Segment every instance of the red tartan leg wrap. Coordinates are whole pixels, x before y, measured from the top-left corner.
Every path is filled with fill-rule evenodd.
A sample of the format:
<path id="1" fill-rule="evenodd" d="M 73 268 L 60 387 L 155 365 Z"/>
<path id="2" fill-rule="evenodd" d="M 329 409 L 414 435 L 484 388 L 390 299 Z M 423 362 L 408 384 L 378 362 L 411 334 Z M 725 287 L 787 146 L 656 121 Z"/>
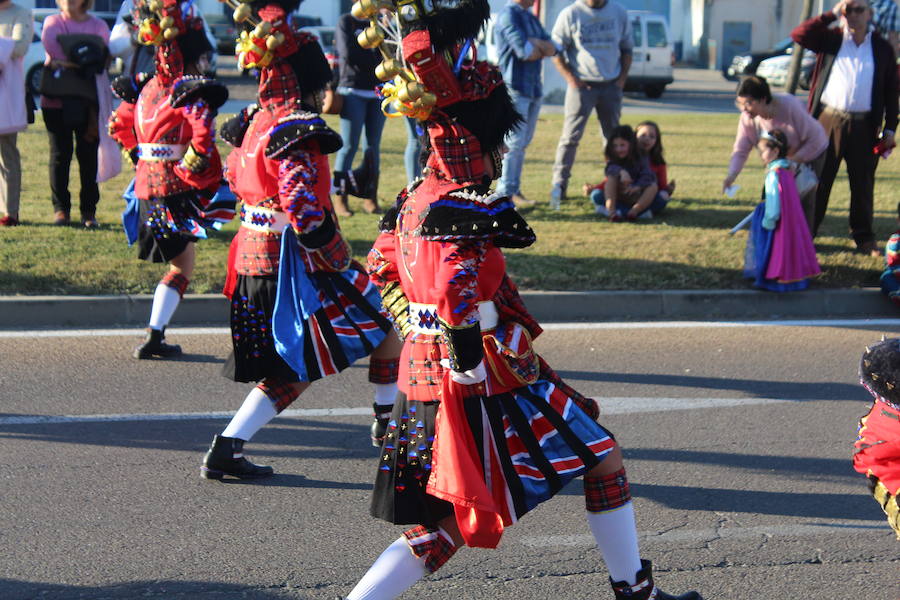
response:
<path id="1" fill-rule="evenodd" d="M 370 357 L 368 379 L 370 383 L 377 384 L 389 384 L 396 383 L 398 379 L 399 365 L 399 358 L 393 359 L 379 359 Z"/>
<path id="2" fill-rule="evenodd" d="M 180 273 L 169 270 L 160 282 L 163 285 L 171 288 L 175 290 L 179 293 L 179 297 L 182 298 L 189 284 L 189 279 Z"/>
<path id="3" fill-rule="evenodd" d="M 597 477 L 585 476 L 583 479 L 585 495 L 586 511 L 593 513 L 598 513 L 610 511 L 622 506 L 631 500 L 630 490 L 624 467 L 618 471 L 609 475 Z"/>
<path id="4" fill-rule="evenodd" d="M 270 400 L 274 403 L 277 413 L 280 413 L 296 400 L 299 396 L 295 391 L 291 383 L 275 379 L 266 379 L 258 384 L 256 387 L 269 397 Z"/>
<path id="5" fill-rule="evenodd" d="M 441 534 L 439 528 L 429 528 L 419 525 L 403 533 L 406 538 L 412 552 L 415 556 L 424 560 L 425 566 L 429 573 L 433 573 L 446 563 L 456 552 L 457 548 L 448 538 Z"/>

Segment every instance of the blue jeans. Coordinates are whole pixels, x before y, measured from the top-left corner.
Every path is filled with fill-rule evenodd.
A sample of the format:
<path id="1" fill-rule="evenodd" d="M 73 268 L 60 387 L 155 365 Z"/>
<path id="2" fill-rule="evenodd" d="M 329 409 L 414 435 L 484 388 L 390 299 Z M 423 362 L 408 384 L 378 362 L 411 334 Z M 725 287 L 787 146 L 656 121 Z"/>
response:
<path id="1" fill-rule="evenodd" d="M 404 154 L 404 162 L 408 183 L 413 181 L 421 175 L 420 155 L 422 150 L 417 131 L 418 120 L 407 117 L 403 120 L 405 120 L 407 132 L 407 141 Z"/>
<path id="2" fill-rule="evenodd" d="M 650 211 L 653 216 L 657 216 L 663 212 L 669 200 L 663 198 L 660 193 L 657 193 L 650 205 L 642 214 L 645 212 Z M 595 209 L 602 207 L 605 209 L 606 202 L 604 189 L 596 189 L 590 192 L 590 199 Z M 618 204 L 615 211 L 624 217 L 631 207 Z"/>
<path id="3" fill-rule="evenodd" d="M 516 109 L 525 120 L 507 135 L 506 142 L 508 151 L 503 160 L 502 167 L 502 174 L 496 192 L 506 195 L 520 194 L 521 173 L 524 165 L 525 151 L 533 138 L 542 102 L 541 97 L 533 98 L 522 96 L 510 88 L 510 95 Z"/>
<path id="4" fill-rule="evenodd" d="M 381 102 L 376 98 L 364 98 L 352 93 L 344 96 L 344 102 L 340 117 L 340 133 L 343 140 L 343 147 L 338 151 L 334 165 L 335 171 L 345 172 L 352 170 L 353 161 L 359 146 L 360 138 L 364 127 L 365 133 L 363 152 L 372 148 L 375 169 L 377 174 L 380 167 L 380 144 L 383 128 L 386 118 L 381 109 Z"/>

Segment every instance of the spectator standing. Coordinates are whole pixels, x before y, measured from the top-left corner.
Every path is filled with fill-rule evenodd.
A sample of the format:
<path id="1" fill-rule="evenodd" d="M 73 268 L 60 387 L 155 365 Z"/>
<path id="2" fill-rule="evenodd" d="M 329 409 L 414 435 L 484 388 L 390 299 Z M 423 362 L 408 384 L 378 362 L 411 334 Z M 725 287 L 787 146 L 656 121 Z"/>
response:
<path id="1" fill-rule="evenodd" d="M 80 207 L 82 224 L 90 229 L 97 226 L 95 214 L 100 195 L 97 180 L 100 133 L 98 121 L 99 97 L 93 102 L 66 95 L 50 97 L 41 95 L 41 107 L 50 142 L 49 165 L 50 185 L 56 225 L 66 225 L 70 222 L 71 197 L 68 189 L 69 173 L 73 150 L 78 161 L 81 188 L 80 193 Z M 93 5 L 93 0 L 56 0 L 61 12 L 46 17 L 42 31 L 42 42 L 46 52 L 45 67 L 55 72 L 78 68 L 67 56 L 58 40 L 59 35 L 85 34 L 97 36 L 108 46 L 110 31 L 105 21 L 86 13 Z M 104 92 L 109 92 L 108 85 Z"/>
<path id="2" fill-rule="evenodd" d="M 898 51 L 898 43 L 900 43 L 900 14 L 898 14 L 898 7 L 895 0 L 870 0 L 870 4 L 872 11 L 872 20 L 876 29 L 882 37 L 889 41 L 896 54 Z"/>
<path id="3" fill-rule="evenodd" d="M 575 0 L 561 11 L 552 30 L 552 40 L 561 51 L 553 59 L 555 65 L 567 82 L 564 109 L 564 122 L 557 149 L 552 178 L 551 205 L 556 208 L 565 197 L 568 183 L 579 143 L 591 112 L 596 111 L 605 141 L 619 123 L 624 87 L 632 61 L 633 36 L 626 9 L 617 3 L 607 0 Z"/>
<path id="4" fill-rule="evenodd" d="M 537 18 L 530 10 L 536 0 L 509 0 L 498 16 L 494 30 L 494 40 L 497 51 L 499 65 L 515 107 L 524 120 L 510 132 L 506 140 L 508 151 L 503 159 L 502 174 L 497 189 L 498 193 L 509 195 L 518 208 L 530 208 L 534 203 L 522 194 L 520 181 L 526 149 L 533 137 L 541 106 L 543 92 L 542 85 L 542 58 L 556 55 L 557 49 L 550 40 L 550 36 Z"/>
<path id="5" fill-rule="evenodd" d="M 820 177 L 829 143 L 823 126 L 807 112 L 800 100 L 788 93 L 773 94 L 765 78 L 750 76 L 743 79 L 737 89 L 736 106 L 742 111 L 727 174 L 722 185 L 724 190 L 732 185 L 742 170 L 751 151 L 757 147 L 762 133 L 776 129 L 786 134 L 789 151 L 788 159 L 797 163 L 806 164 Z M 811 232 L 815 223 L 816 187 L 812 187 L 800 198 L 806 220 Z"/>
<path id="6" fill-rule="evenodd" d="M 31 11 L 8 0 L 0 0 L 0 105 L 6 107 L 0 116 L 0 215 L 0 226 L 14 226 L 19 224 L 18 214 L 21 185 L 21 168 L 20 155 L 17 148 L 17 133 L 27 128 L 23 58 L 29 47 L 33 34 L 33 20 Z"/>
<path id="7" fill-rule="evenodd" d="M 892 147 L 898 120 L 898 79 L 895 55 L 889 43 L 869 27 L 871 10 L 867 0 L 841 0 L 828 12 L 804 21 L 791 32 L 794 41 L 817 54 L 807 109 L 824 127 L 829 141 L 816 198 L 815 219 L 812 231 L 814 237 L 825 215 L 832 186 L 841 160 L 846 162 L 851 194 L 849 217 L 850 232 L 860 252 L 879 256 L 873 230 L 873 208 L 874 176 L 878 157 L 873 151 L 880 133 L 885 147 Z M 842 24 L 838 29 L 830 26 L 839 18 Z"/>
<path id="8" fill-rule="evenodd" d="M 422 151 L 422 146 L 419 139 L 419 125 L 416 119 L 409 117 L 404 118 L 407 134 L 407 140 L 404 152 L 404 164 L 407 177 L 407 183 L 410 184 L 421 176 L 422 170 L 420 159 Z"/>
<path id="9" fill-rule="evenodd" d="M 369 21 L 357 19 L 348 12 L 339 18 L 335 34 L 336 51 L 340 58 L 340 75 L 337 91 L 343 98 L 343 105 L 340 115 L 340 129 L 343 145 L 335 159 L 333 184 L 337 195 L 334 209 L 339 216 L 353 215 L 347 202 L 348 192 L 364 197 L 363 210 L 372 213 L 378 212 L 377 196 L 378 176 L 380 165 L 380 141 L 386 117 L 382 111 L 381 100 L 376 96 L 375 87 L 381 83 L 375 75 L 375 67 L 381 63 L 381 53 L 376 49 L 364 49 L 358 43 L 357 36 L 369 25 Z M 364 167 L 360 172 L 366 174 L 357 181 L 352 170 L 353 161 L 364 129 L 365 135 L 363 147 Z"/>

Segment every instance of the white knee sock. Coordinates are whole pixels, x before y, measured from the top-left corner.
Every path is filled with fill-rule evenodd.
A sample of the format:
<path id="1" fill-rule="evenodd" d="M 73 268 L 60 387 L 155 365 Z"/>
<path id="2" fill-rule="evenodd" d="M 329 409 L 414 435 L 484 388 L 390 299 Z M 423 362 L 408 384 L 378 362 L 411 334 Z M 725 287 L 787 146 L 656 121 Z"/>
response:
<path id="1" fill-rule="evenodd" d="M 375 391 L 374 394 L 374 402 L 379 405 L 386 406 L 391 406 L 394 404 L 398 389 L 398 385 L 395 381 L 394 383 L 384 384 L 374 384 Z"/>
<path id="2" fill-rule="evenodd" d="M 277 414 L 274 403 L 263 391 L 256 386 L 247 396 L 239 409 L 220 436 L 241 439 L 248 442 L 255 433 L 273 419 Z"/>
<path id="3" fill-rule="evenodd" d="M 426 574 L 426 569 L 423 560 L 413 555 L 405 537 L 400 537 L 383 552 L 346 598 L 349 600 L 389 600 L 397 597 Z"/>
<path id="4" fill-rule="evenodd" d="M 167 326 L 181 299 L 178 291 L 161 283 L 157 285 L 154 296 L 149 324 L 150 328 L 159 330 Z"/>
<path id="5" fill-rule="evenodd" d="M 631 585 L 636 583 L 636 574 L 642 568 L 639 551 L 633 505 L 631 501 L 624 505 L 611 511 L 599 513 L 586 513 L 588 522 L 597 544 L 602 554 L 611 578 L 615 581 L 625 581 Z"/>

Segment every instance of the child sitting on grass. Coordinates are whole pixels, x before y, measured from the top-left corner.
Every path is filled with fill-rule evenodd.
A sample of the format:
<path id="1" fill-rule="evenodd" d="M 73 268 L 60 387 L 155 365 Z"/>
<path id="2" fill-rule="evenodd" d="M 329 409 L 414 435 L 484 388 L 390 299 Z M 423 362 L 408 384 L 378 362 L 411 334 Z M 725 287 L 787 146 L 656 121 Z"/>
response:
<path id="1" fill-rule="evenodd" d="M 786 158 L 788 151 L 787 138 L 781 130 L 775 129 L 760 135 L 758 147 L 762 160 L 767 166 L 764 188 L 764 198 L 753 213 L 745 254 L 744 276 L 753 280 L 756 287 L 772 291 L 791 291 L 807 289 L 810 278 L 821 272 L 797 191 L 791 164 Z"/>
<path id="2" fill-rule="evenodd" d="M 900 202 L 897 206 L 898 214 L 898 230 L 893 233 L 886 244 L 885 251 L 885 269 L 880 278 L 882 292 L 892 300 L 896 305 L 900 306 Z"/>
<path id="3" fill-rule="evenodd" d="M 597 189 L 590 189 L 591 198 L 595 205 L 597 213 L 608 217 L 611 222 L 634 221 L 640 216 L 644 218 L 651 218 L 653 213 L 648 211 L 657 195 L 656 176 L 650 168 L 649 158 L 641 153 L 633 130 L 627 125 L 620 125 L 613 130 L 605 149 L 607 164 L 605 171 L 606 179 Z"/>
<path id="4" fill-rule="evenodd" d="M 649 207 L 637 216 L 648 219 L 658 215 L 664 210 L 675 188 L 675 180 L 669 182 L 667 178 L 667 167 L 663 154 L 663 149 L 659 127 L 654 121 L 644 121 L 638 125 L 635 131 L 636 146 L 640 154 L 648 158 L 650 170 L 655 174 L 658 190 Z M 605 179 L 597 185 L 586 183 L 583 189 L 584 193 L 590 197 L 596 213 L 607 217 L 605 188 L 607 180 Z"/>

